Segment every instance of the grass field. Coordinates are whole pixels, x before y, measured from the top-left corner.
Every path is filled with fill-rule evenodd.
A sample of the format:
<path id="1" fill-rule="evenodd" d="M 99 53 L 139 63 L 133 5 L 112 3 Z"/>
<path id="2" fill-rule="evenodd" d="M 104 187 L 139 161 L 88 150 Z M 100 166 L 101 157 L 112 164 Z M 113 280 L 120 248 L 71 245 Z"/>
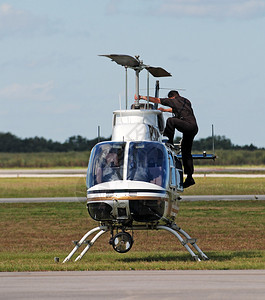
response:
<path id="1" fill-rule="evenodd" d="M 67 167 L 87 167 L 90 151 L 77 152 L 75 151 L 68 152 L 49 152 L 27 153 L 0 153 L 0 168 L 38 168 Z"/>
<path id="2" fill-rule="evenodd" d="M 86 197 L 86 189 L 85 178 L 0 178 L 0 198 L 25 197 Z M 240 195 L 247 194 L 252 195 L 265 194 L 265 178 L 218 178 L 206 177 L 204 178 L 196 178 L 196 184 L 184 191 L 183 195 Z"/>
<path id="3" fill-rule="evenodd" d="M 72 177 L 68 178 L 64 177 L 65 178 L 0 178 L 0 198 L 25 197 L 75 197 L 73 196 L 81 197 L 86 196 L 86 189 L 85 178 L 80 178 Z"/>
<path id="4" fill-rule="evenodd" d="M 265 201 L 235 201 L 229 202 L 221 201 L 215 202 L 204 202 L 182 203 L 177 223 L 193 237 L 198 238 L 198 246 L 210 257 L 210 261 L 195 262 L 173 235 L 163 231 L 134 231 L 135 242 L 130 252 L 123 254 L 116 253 L 108 243 L 109 237 L 108 233 L 102 236 L 79 263 L 69 262 L 65 264 L 60 264 L 73 247 L 72 240 L 77 240 L 88 230 L 96 226 L 96 222 L 89 218 L 84 203 L 52 203 L 30 204 L 0 204 L 0 224 L 1 228 L 0 243 L 1 247 L 0 254 L 0 271 L 26 271 L 49 270 L 118 270 L 141 269 L 265 269 L 265 240 L 264 236 L 265 224 Z M 53 262 L 55 256 L 60 258 L 60 263 Z"/>

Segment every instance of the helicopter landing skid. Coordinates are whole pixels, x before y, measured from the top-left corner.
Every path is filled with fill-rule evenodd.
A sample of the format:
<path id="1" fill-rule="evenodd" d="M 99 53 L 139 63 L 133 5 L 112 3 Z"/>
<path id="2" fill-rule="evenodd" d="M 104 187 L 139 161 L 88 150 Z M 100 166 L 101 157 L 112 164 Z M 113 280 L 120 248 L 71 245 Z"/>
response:
<path id="1" fill-rule="evenodd" d="M 175 224 L 171 224 L 169 225 L 156 225 L 146 226 L 138 225 L 127 228 L 129 230 L 167 230 L 175 236 L 191 255 L 193 259 L 197 261 L 201 261 L 201 259 L 205 260 L 209 259 L 197 245 L 196 243 L 196 239 L 192 238 L 182 229 Z M 105 233 L 114 229 L 112 226 L 98 226 L 89 231 L 78 241 L 74 241 L 75 245 L 74 249 L 70 252 L 68 256 L 64 259 L 63 264 L 69 261 L 75 253 L 83 244 L 87 245 L 81 253 L 75 260 L 76 261 L 80 260 L 93 245 L 99 237 Z M 91 240 L 85 240 L 92 234 L 98 232 Z M 198 252 L 197 256 L 191 248 L 190 248 L 189 244 Z M 183 239 L 183 237 L 186 238 L 187 239 Z M 200 260 L 199 255 L 201 258 Z"/>
<path id="2" fill-rule="evenodd" d="M 169 226 L 158 225 L 157 228 L 158 229 L 162 229 L 166 230 L 170 232 L 177 237 L 180 242 L 192 256 L 194 260 L 199 261 L 202 259 L 205 260 L 209 260 L 209 259 L 205 253 L 200 249 L 196 243 L 197 239 L 193 238 L 190 237 L 183 229 L 179 228 L 176 224 L 172 224 L 169 228 Z M 195 254 L 188 244 L 189 244 L 198 252 L 201 259 L 198 257 L 199 256 Z M 186 238 L 185 240 L 181 237 L 183 236 Z"/>
<path id="3" fill-rule="evenodd" d="M 63 263 L 64 263 L 70 260 L 75 253 L 79 248 L 81 246 L 84 244 L 88 244 L 87 245 L 81 253 L 75 260 L 76 261 L 80 260 L 93 245 L 98 238 L 109 230 L 107 226 L 101 226 L 94 228 L 86 233 L 80 240 L 81 241 L 74 241 L 75 245 L 76 245 L 72 251 L 70 253 L 64 260 Z M 99 231 L 94 237 L 91 241 L 86 241 L 86 238 L 90 237 L 88 236 L 98 231 Z"/>

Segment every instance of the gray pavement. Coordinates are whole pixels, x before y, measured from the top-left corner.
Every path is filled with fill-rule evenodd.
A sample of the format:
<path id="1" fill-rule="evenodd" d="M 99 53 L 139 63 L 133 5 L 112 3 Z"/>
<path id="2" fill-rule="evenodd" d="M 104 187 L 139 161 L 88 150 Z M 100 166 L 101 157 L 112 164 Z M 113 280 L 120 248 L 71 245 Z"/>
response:
<path id="1" fill-rule="evenodd" d="M 87 169 L 67 169 L 63 168 L 65 169 L 0 169 L 0 178 L 18 178 L 23 177 L 21 178 L 30 177 L 81 177 L 85 177 L 86 175 Z"/>
<path id="2" fill-rule="evenodd" d="M 265 195 L 211 195 L 189 196 L 182 196 L 181 194 L 181 202 L 185 202 L 190 201 L 190 202 L 199 201 L 239 201 L 254 200 L 258 200 L 265 201 Z M 59 202 L 86 202 L 86 198 L 84 197 L 46 197 L 42 198 L 0 198 L 0 203 L 26 203 Z"/>
<path id="3" fill-rule="evenodd" d="M 35 198 L 0 198 L 0 203 L 38 203 L 57 202 L 86 202 L 86 198 L 84 197 L 39 197 Z"/>
<path id="4" fill-rule="evenodd" d="M 0 169 L 0 178 L 9 178 L 42 177 L 86 177 L 87 168 L 70 169 L 65 168 L 61 169 Z M 227 167 L 228 168 L 209 167 L 205 168 L 201 167 L 197 167 L 195 171 L 194 177 L 228 177 L 251 178 L 265 178 L 265 168 L 259 167 L 240 168 L 240 167 L 235 168 L 231 168 Z"/>
<path id="5" fill-rule="evenodd" d="M 265 270 L 191 270 L 193 271 L 184 270 L 182 271 L 96 271 L 74 272 L 44 272 L 0 273 L 0 299 L 7 300 L 22 299 L 40 299 L 44 300 L 49 299 L 101 299 L 105 300 L 134 299 L 194 299 L 245 299 L 260 300 L 265 298 Z"/>

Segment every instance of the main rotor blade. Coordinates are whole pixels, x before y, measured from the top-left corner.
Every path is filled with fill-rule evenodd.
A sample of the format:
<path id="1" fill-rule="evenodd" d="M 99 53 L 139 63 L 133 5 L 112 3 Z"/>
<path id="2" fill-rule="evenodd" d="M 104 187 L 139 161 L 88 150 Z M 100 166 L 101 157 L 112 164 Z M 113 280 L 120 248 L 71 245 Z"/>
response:
<path id="1" fill-rule="evenodd" d="M 149 72 L 155 77 L 167 77 L 172 76 L 171 74 L 164 69 L 160 67 L 146 67 L 146 68 L 148 71 Z"/>
<path id="2" fill-rule="evenodd" d="M 140 64 L 138 60 L 137 61 L 134 57 L 127 55 L 112 54 L 108 55 L 98 55 L 100 56 L 104 56 L 109 58 L 113 61 L 114 61 L 118 64 L 127 67 L 134 68 L 139 66 Z"/>

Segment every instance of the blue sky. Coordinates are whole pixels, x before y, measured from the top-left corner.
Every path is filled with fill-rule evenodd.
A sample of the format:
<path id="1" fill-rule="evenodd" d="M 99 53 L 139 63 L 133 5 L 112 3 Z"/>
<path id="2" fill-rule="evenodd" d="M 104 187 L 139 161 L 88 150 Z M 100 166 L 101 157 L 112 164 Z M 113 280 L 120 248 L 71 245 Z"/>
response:
<path id="1" fill-rule="evenodd" d="M 102 54 L 118 54 L 139 55 L 146 64 L 163 67 L 172 74 L 172 78 L 162 78 L 159 85 L 164 88 L 182 89 L 181 94 L 191 100 L 199 126 L 198 139 L 211 135 L 211 124 L 215 125 L 215 134 L 228 136 L 235 144 L 243 145 L 252 143 L 260 147 L 265 147 L 264 121 L 265 107 L 265 0 L 102 0 L 98 1 L 86 0 L 71 1 L 67 0 L 15 0 L 13 1 L 0 1 L 0 43 L 1 47 L 0 64 L 0 131 L 13 133 L 21 138 L 39 136 L 63 142 L 70 136 L 79 134 L 88 138 L 96 137 L 98 124 L 103 136 L 109 136 L 111 132 L 112 111 L 120 107 L 124 108 L 124 69 L 108 59 L 97 55 Z M 134 88 L 134 72 L 129 69 L 129 101 L 133 102 Z M 140 76 L 142 90 L 146 88 L 146 71 L 141 71 Z M 154 87 L 156 78 L 150 77 L 150 88 Z M 160 90 L 160 97 L 166 97 L 168 90 Z"/>

